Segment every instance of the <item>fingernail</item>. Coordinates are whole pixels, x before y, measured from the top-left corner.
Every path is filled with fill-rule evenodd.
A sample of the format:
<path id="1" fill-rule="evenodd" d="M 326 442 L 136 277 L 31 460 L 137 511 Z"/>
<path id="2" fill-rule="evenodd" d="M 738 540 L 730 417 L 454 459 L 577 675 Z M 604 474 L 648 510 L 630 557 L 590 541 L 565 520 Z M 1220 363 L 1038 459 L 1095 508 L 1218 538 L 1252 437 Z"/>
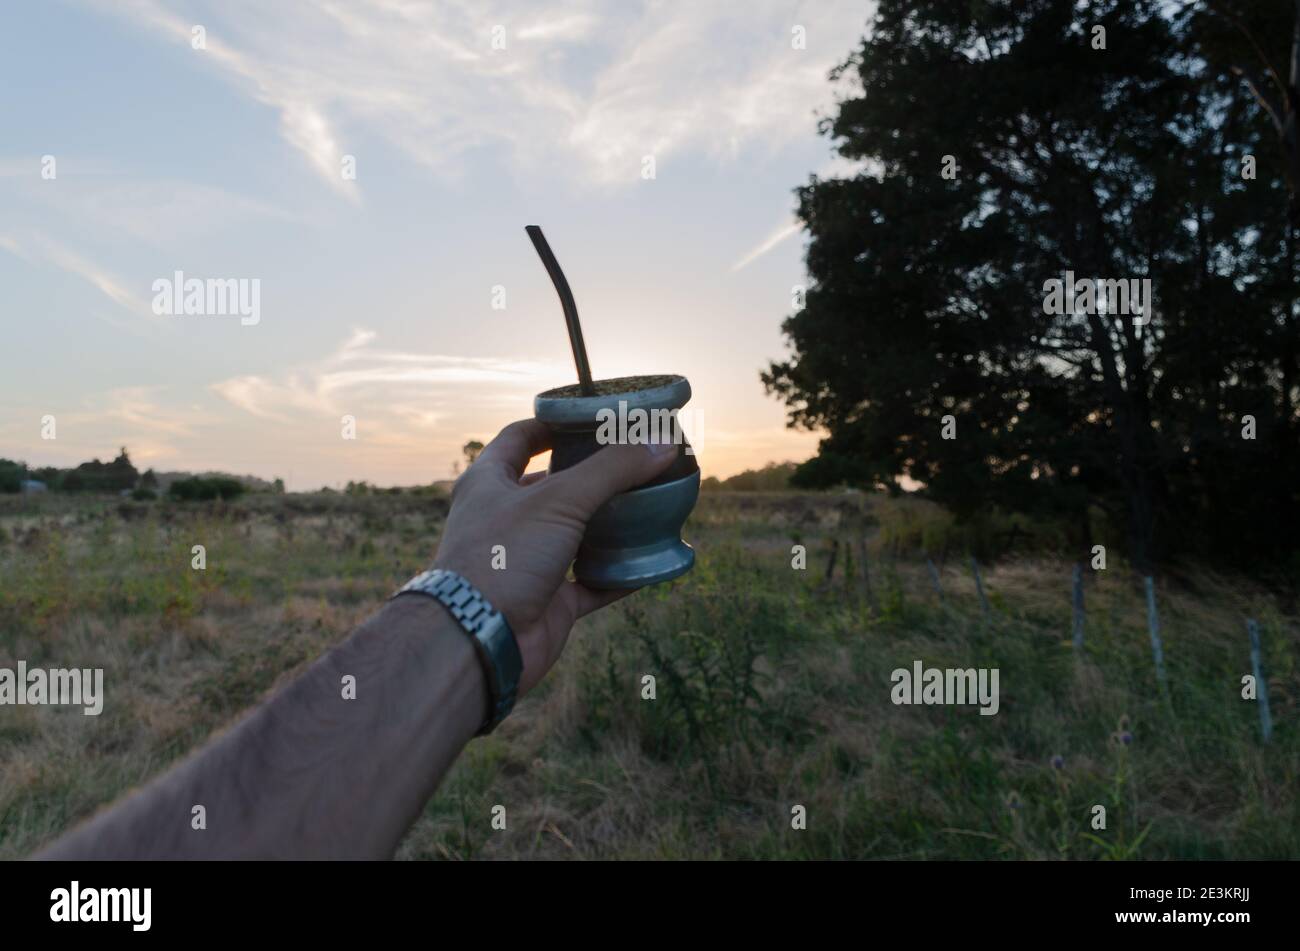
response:
<path id="1" fill-rule="evenodd" d="M 673 443 L 655 443 L 651 442 L 646 444 L 648 450 L 653 458 L 658 459 L 670 454 L 676 454 L 678 447 Z"/>

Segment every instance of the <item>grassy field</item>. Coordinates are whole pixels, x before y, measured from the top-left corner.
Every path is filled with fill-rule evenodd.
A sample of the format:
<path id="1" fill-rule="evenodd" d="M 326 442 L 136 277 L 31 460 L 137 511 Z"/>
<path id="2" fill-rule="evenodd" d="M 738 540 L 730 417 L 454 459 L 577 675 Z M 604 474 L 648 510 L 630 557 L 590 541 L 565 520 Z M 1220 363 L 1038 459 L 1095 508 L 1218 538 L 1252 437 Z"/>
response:
<path id="1" fill-rule="evenodd" d="M 945 517 L 923 503 L 852 495 L 706 494 L 686 530 L 700 557 L 693 573 L 582 621 L 556 671 L 493 736 L 473 742 L 400 847 L 400 858 L 1294 858 L 1300 855 L 1300 743 L 1295 732 L 1300 628 L 1295 607 L 1246 581 L 1191 568 L 1158 582 L 1169 689 L 1156 686 L 1141 586 L 1116 558 L 1088 584 L 1086 646 L 1080 657 L 1071 648 L 1070 566 L 1050 555 L 1009 557 L 982 568 L 992 614 L 985 619 L 965 556 L 941 563 L 942 601 L 919 554 L 949 531 Z M 104 667 L 107 699 L 101 717 L 50 707 L 0 707 L 0 858 L 19 858 L 191 750 L 347 632 L 431 556 L 447 505 L 437 496 L 321 494 L 247 497 L 236 503 L 141 503 L 60 497 L 0 499 L 0 665 Z M 976 707 L 895 706 L 889 673 L 917 660 L 932 666 L 999 668 L 1000 712 L 981 717 Z M 1275 726 L 1272 744 L 1260 742 L 1257 705 L 1241 699 L 1241 677 L 1251 671 L 1244 617 L 1260 620 Z M 794 542 L 807 546 L 807 570 L 791 568 Z M 190 569 L 194 544 L 206 546 L 207 570 Z M 492 830 L 491 809 L 506 806 L 507 830 Z M 1093 806 L 1106 807 L 1107 829 L 1092 829 Z M 656 700 L 641 699 L 645 675 L 655 676 Z M 791 828 L 794 806 L 806 808 L 806 829 Z M 834 541 L 840 542 L 833 576 L 825 571 Z"/>

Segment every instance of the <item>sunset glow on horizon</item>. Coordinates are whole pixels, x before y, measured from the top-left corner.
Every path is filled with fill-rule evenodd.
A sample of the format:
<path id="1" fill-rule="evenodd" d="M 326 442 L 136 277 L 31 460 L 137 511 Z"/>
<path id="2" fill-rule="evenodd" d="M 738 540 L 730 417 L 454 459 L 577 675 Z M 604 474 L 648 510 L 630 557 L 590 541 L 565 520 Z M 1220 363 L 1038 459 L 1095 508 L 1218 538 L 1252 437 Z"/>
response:
<path id="1" fill-rule="evenodd" d="M 852 173 L 815 128 L 836 95 L 827 73 L 856 48 L 871 10 L 861 3 L 605 5 L 546 1 L 509 15 L 450 3 L 275 4 L 86 0 L 29 7 L 0 41 L 10 88 L 28 90 L 0 105 L 0 288 L 7 332 L 0 455 L 36 466 L 71 466 L 127 448 L 138 469 L 218 471 L 284 479 L 290 491 L 346 484 L 417 485 L 450 478 L 467 440 L 489 441 L 505 423 L 531 415 L 535 393 L 576 380 L 559 302 L 523 228 L 541 224 L 574 289 L 595 377 L 679 372 L 689 378 L 702 474 L 718 477 L 814 454 L 819 434 L 787 429 L 785 406 L 765 393 L 758 374 L 786 354 L 779 328 L 806 279 L 793 191 L 810 177 Z M 184 298 L 155 288 L 171 278 L 257 283 L 258 317 L 171 312 Z M 41 438 L 44 417 L 57 419 L 57 439 Z M 354 418 L 356 439 L 341 438 L 342 418 Z"/>

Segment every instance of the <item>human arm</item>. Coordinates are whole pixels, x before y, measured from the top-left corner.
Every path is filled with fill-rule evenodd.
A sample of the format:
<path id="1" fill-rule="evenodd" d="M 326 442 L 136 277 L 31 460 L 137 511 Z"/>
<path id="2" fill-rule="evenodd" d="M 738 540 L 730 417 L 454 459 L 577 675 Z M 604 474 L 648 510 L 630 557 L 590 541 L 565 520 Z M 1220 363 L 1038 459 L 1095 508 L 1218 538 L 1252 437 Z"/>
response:
<path id="1" fill-rule="evenodd" d="M 244 719 L 181 764 L 54 843 L 38 858 L 377 858 L 390 856 L 450 765 L 483 722 L 488 704 L 484 675 L 470 639 L 442 605 L 421 595 L 404 595 L 386 603 L 346 639 Z M 588 519 L 611 496 L 653 478 L 673 460 L 677 447 L 610 446 L 563 473 L 523 476 L 528 459 L 549 447 L 547 428 L 530 419 L 506 427 L 458 482 L 434 566 L 457 572 L 477 587 L 511 624 L 523 658 L 520 697 L 533 687 L 558 658 L 576 619 L 628 592 L 595 592 L 565 578 Z M 508 568 L 498 572 L 491 567 L 494 547 L 503 546 Z M 344 699 L 342 680 L 355 676 L 355 699 Z M 206 829 L 193 829 L 194 806 L 203 806 Z"/>

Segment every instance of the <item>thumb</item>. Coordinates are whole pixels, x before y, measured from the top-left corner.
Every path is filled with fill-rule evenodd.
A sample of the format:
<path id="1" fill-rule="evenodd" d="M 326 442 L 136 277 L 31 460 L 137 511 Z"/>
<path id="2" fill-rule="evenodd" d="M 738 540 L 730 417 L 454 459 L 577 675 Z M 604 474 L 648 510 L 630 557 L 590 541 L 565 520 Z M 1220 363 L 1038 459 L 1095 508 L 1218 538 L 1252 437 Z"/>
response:
<path id="1" fill-rule="evenodd" d="M 547 480 L 554 483 L 553 489 L 563 500 L 574 504 L 587 519 L 602 505 L 615 495 L 627 491 L 653 479 L 666 470 L 679 453 L 680 447 L 673 443 L 608 445 L 576 465 Z"/>

